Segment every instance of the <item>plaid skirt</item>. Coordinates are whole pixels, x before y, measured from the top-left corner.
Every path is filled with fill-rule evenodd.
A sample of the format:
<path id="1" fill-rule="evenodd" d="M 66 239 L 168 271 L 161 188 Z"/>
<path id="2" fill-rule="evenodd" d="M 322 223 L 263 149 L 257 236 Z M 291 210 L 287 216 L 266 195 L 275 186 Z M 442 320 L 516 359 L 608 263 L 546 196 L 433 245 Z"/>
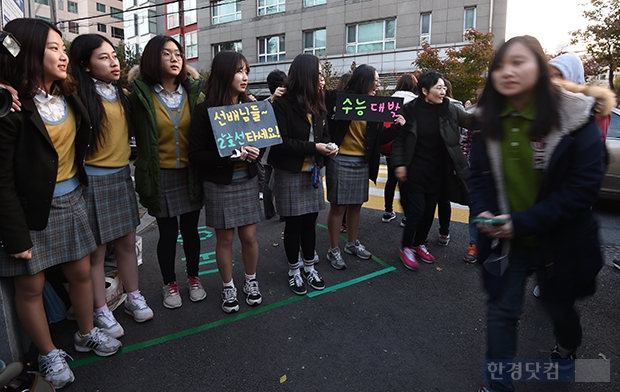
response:
<path id="1" fill-rule="evenodd" d="M 235 180 L 229 185 L 216 184 L 208 181 L 203 181 L 203 188 L 205 196 L 205 205 L 206 225 L 216 229 L 227 229 L 244 226 L 260 222 L 260 202 L 258 194 L 258 176 L 251 178 L 243 178 Z"/>
<path id="2" fill-rule="evenodd" d="M 80 185 L 70 193 L 53 198 L 47 225 L 43 231 L 29 231 L 33 243 L 32 258 L 28 260 L 11 258 L 4 250 L 0 250 L 0 276 L 33 275 L 55 265 L 78 260 L 94 251 L 97 247 L 89 225 L 85 202 L 82 196 L 82 186 Z"/>
<path id="3" fill-rule="evenodd" d="M 129 166 L 125 166 L 121 171 L 107 175 L 89 175 L 89 186 L 84 188 L 84 196 L 86 203 L 91 230 L 97 244 L 104 244 L 134 232 L 140 221 L 136 196 L 131 177 Z"/>
<path id="4" fill-rule="evenodd" d="M 276 201 L 276 206 L 278 213 L 282 216 L 298 216 L 321 211 L 325 206 L 323 185 L 321 180 L 317 189 L 312 186 L 312 173 L 306 172 L 293 173 L 285 170 L 278 169 L 274 169 L 273 178 L 273 191 Z"/>
<path id="5" fill-rule="evenodd" d="M 326 171 L 327 198 L 330 203 L 341 205 L 360 205 L 368 201 L 369 189 L 369 177 L 368 164 L 363 162 L 355 162 L 333 159 L 329 159 Z"/>
<path id="6" fill-rule="evenodd" d="M 186 213 L 198 210 L 202 207 L 203 203 L 191 201 L 189 195 L 189 170 L 185 168 L 183 169 L 160 169 L 160 177 L 162 193 L 161 203 L 162 207 L 162 211 L 157 211 L 150 209 L 148 211 L 151 216 L 158 218 L 163 218 L 176 217 Z"/>

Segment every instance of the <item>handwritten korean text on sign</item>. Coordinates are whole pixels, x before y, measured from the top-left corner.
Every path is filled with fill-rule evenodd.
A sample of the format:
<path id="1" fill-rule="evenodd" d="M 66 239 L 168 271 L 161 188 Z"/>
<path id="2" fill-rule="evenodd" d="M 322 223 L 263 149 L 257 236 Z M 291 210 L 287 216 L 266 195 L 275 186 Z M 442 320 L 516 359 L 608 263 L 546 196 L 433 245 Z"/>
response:
<path id="1" fill-rule="evenodd" d="M 393 121 L 395 117 L 399 112 L 403 105 L 403 98 L 399 97 L 374 96 L 368 95 L 363 95 L 344 93 L 337 93 L 336 108 L 335 112 L 337 120 L 360 120 L 376 122 L 386 122 Z"/>
<path id="2" fill-rule="evenodd" d="M 273 109 L 270 103 L 266 101 L 260 101 L 237 105 L 208 108 L 208 111 L 218 150 L 220 156 L 224 157 L 232 155 L 234 150 L 239 149 L 244 146 L 250 146 L 261 148 L 282 143 L 282 141 Z"/>

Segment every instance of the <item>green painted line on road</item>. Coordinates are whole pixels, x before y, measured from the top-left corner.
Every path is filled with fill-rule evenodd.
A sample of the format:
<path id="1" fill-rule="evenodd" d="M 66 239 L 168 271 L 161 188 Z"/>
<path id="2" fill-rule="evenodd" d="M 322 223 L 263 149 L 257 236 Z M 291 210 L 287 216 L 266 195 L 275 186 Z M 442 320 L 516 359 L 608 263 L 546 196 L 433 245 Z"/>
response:
<path id="1" fill-rule="evenodd" d="M 296 296 L 268 305 L 253 309 L 243 313 L 237 313 L 226 318 L 202 325 L 156 338 L 146 341 L 123 347 L 118 351 L 117 356 L 153 346 L 165 343 L 202 332 L 253 316 L 275 309 L 297 302 L 306 298 L 311 298 L 353 285 L 382 275 L 386 273 L 396 271 L 396 267 L 390 267 L 328 287 L 321 291 L 314 291 L 302 296 Z M 71 368 L 75 368 L 104 360 L 110 357 L 101 357 L 94 355 L 93 356 L 75 361 L 69 364 Z"/>

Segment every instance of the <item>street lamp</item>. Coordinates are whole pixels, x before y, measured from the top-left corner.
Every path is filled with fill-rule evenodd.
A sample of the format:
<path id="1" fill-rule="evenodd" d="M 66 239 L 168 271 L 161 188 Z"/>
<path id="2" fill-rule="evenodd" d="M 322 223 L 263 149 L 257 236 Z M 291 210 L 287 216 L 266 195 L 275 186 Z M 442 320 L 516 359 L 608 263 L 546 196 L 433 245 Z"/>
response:
<path id="1" fill-rule="evenodd" d="M 5 55 L 10 55 L 15 57 L 19 54 L 20 50 L 20 45 L 18 41 L 9 32 L 0 31 L 0 54 Z M 4 117 L 9 113 L 13 103 L 12 95 L 6 88 L 0 87 L 0 117 Z"/>

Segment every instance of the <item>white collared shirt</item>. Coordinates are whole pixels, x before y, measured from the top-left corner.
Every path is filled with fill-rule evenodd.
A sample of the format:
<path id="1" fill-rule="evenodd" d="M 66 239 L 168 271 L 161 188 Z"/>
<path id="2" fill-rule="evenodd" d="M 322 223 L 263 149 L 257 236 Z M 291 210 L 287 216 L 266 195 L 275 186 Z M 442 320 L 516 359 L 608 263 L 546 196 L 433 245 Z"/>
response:
<path id="1" fill-rule="evenodd" d="M 65 97 L 61 95 L 48 95 L 45 91 L 38 89 L 37 93 L 34 97 L 34 102 L 41 117 L 48 122 L 55 123 L 62 119 L 65 115 L 68 109 Z"/>
<path id="2" fill-rule="evenodd" d="M 170 92 L 165 89 L 161 84 L 157 84 L 153 86 L 154 92 L 158 95 L 167 106 L 171 108 L 176 108 L 180 106 L 182 101 L 183 93 L 182 89 L 183 87 L 179 84 L 177 88 L 174 92 Z"/>
<path id="3" fill-rule="evenodd" d="M 107 83 L 103 81 L 93 78 L 96 92 L 105 99 L 110 102 L 114 102 L 118 100 L 118 92 L 116 87 L 113 82 Z"/>

